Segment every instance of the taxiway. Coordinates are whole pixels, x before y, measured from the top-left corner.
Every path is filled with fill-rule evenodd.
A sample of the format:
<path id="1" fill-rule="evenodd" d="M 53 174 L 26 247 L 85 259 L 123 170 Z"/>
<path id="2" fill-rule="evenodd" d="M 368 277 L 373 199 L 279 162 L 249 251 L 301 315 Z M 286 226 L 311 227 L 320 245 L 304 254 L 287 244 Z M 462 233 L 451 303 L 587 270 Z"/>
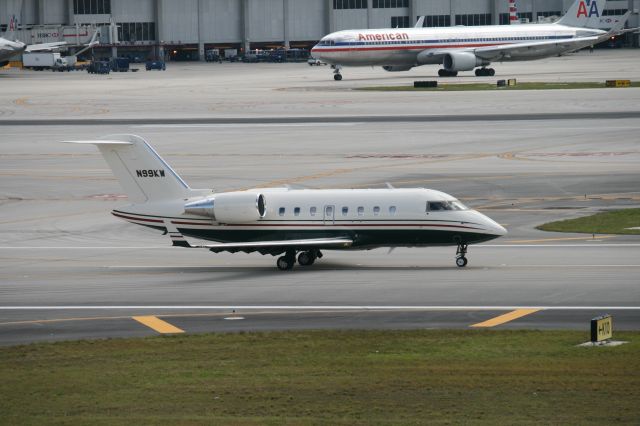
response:
<path id="1" fill-rule="evenodd" d="M 132 317 L 155 316 L 187 332 L 315 328 L 356 328 L 469 327 L 510 311 L 531 310 L 497 327 L 572 328 L 586 330 L 591 316 L 612 312 L 617 328 L 640 329 L 640 237 L 545 233 L 534 228 L 541 223 L 607 209 L 640 206 L 640 165 L 638 105 L 640 89 L 524 92 L 517 93 L 393 94 L 338 90 L 320 74 L 327 69 L 282 65 L 292 82 L 265 83 L 265 75 L 275 75 L 274 66 L 235 64 L 249 68 L 204 86 L 190 101 L 187 95 L 199 91 L 190 84 L 210 78 L 202 64 L 184 66 L 185 76 L 151 74 L 150 78 L 92 80 L 85 97 L 38 95 L 39 83 L 12 87 L 2 94 L 0 177 L 0 345 L 46 340 L 152 335 L 159 332 Z M 96 149 L 58 143 L 63 140 L 92 138 L 113 133 L 134 133 L 146 137 L 191 186 L 227 190 L 284 185 L 307 188 L 409 186 L 427 187 L 446 191 L 505 225 L 510 235 L 488 244 L 470 247 L 468 268 L 454 267 L 454 248 L 376 250 L 368 252 L 330 252 L 316 265 L 286 273 L 276 270 L 272 256 L 225 254 L 169 247 L 169 238 L 118 220 L 108 212 L 127 201 Z M 159 85 L 140 102 L 137 90 L 109 92 L 116 80 L 125 87 Z M 556 62 L 541 63 L 542 75 L 552 81 L 559 79 Z M 347 83 L 370 85 L 381 71 L 356 70 L 364 78 Z M 220 97 L 205 99 L 211 87 L 223 87 L 225 80 L 230 91 Z M 60 84 L 90 84 L 86 76 L 69 75 Z M 234 92 L 232 83 L 241 75 L 247 82 Z M 596 62 L 597 54 L 566 59 Z M 28 75 L 25 79 L 49 81 L 54 77 Z M 225 111 L 206 107 L 228 101 Z M 184 87 L 188 94 L 181 98 L 175 87 Z M 97 114 L 93 108 L 102 102 L 105 111 Z M 587 77 L 577 70 L 570 79 Z M 69 106 L 84 100 L 87 108 Z"/>

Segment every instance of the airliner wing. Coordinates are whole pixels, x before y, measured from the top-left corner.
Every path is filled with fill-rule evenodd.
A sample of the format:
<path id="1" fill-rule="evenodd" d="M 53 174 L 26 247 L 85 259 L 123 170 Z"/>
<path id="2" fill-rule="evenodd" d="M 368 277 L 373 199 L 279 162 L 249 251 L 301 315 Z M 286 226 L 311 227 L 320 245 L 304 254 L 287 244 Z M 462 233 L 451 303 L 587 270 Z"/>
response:
<path id="1" fill-rule="evenodd" d="M 582 37 L 559 41 L 546 41 L 516 44 L 481 47 L 472 50 L 477 57 L 491 61 L 499 61 L 505 59 L 511 59 L 537 57 L 541 57 L 553 54 L 570 52 L 605 41 L 610 37 L 629 32 L 636 32 L 637 28 L 625 30 L 623 28 L 630 14 L 629 10 L 618 20 L 608 32 L 599 35 Z"/>
<path id="2" fill-rule="evenodd" d="M 610 36 L 608 35 L 583 37 L 559 41 L 546 41 L 493 46 L 481 47 L 470 50 L 478 57 L 490 61 L 499 61 L 505 59 L 515 59 L 521 57 L 533 57 L 551 55 L 558 53 L 570 52 L 598 43 L 607 39 Z"/>
<path id="3" fill-rule="evenodd" d="M 44 43 L 38 44 L 28 45 L 25 50 L 27 52 L 48 51 L 63 47 L 67 45 L 67 42 L 63 41 L 64 42 L 58 42 Z"/>

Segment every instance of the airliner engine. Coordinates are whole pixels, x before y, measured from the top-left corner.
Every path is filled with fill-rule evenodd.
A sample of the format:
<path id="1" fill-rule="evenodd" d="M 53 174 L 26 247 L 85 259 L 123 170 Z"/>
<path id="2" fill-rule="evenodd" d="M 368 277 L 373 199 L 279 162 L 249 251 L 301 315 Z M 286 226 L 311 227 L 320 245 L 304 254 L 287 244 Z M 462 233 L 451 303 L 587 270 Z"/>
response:
<path id="1" fill-rule="evenodd" d="M 409 70 L 413 68 L 413 66 L 409 65 L 397 65 L 393 66 L 383 66 L 382 68 L 387 71 L 390 72 L 408 71 Z"/>
<path id="2" fill-rule="evenodd" d="M 217 222 L 222 223 L 242 223 L 255 222 L 264 217 L 266 213 L 265 200 L 263 194 L 248 192 L 219 193 L 212 197 L 188 203 L 184 205 L 185 213 L 210 217 Z"/>
<path id="3" fill-rule="evenodd" d="M 452 52 L 444 55 L 443 60 L 443 68 L 449 71 L 465 71 L 472 70 L 476 67 L 488 65 L 490 62 L 477 57 L 474 53 L 468 52 Z"/>

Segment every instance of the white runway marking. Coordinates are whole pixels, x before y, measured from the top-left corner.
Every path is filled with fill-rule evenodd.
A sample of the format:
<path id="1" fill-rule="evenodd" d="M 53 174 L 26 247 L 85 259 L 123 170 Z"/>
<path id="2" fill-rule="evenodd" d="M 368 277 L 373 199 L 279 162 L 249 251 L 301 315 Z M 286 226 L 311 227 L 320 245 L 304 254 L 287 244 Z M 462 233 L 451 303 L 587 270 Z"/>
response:
<path id="1" fill-rule="evenodd" d="M 0 306 L 0 311 L 25 310 L 141 310 L 145 309 L 160 310 L 185 310 L 189 309 L 196 310 L 267 310 L 284 311 L 288 310 L 309 311 L 335 311 L 360 310 L 364 311 L 387 310 L 456 310 L 494 311 L 528 309 L 549 310 L 640 310 L 640 306 L 520 306 L 475 306 L 471 305 L 459 306 L 436 305 L 432 306 L 426 305 L 417 306 L 395 305 L 380 306 L 370 305 L 361 306 L 357 305 L 312 305 L 308 306 L 286 305 L 160 305 L 115 305 L 111 306 L 103 305 L 72 305 L 68 306 Z"/>
<path id="2" fill-rule="evenodd" d="M 252 265 L 240 264 L 234 265 L 230 264 L 218 265 L 205 264 L 203 265 L 178 265 L 112 265 L 96 266 L 108 269 L 204 269 L 208 269 L 212 270 L 217 269 L 240 268 L 248 270 L 254 269 L 261 270 L 266 267 L 271 268 L 269 265 Z M 476 268 L 496 269 L 497 268 L 640 268 L 640 263 L 636 264 L 506 264 L 493 265 L 482 264 L 475 267 Z M 414 264 L 398 265 L 387 265 L 358 263 L 354 265 L 350 264 L 333 265 L 329 265 L 317 270 L 332 270 L 350 268 L 356 269 L 360 268 L 381 269 L 397 269 L 440 268 L 444 267 L 456 270 L 461 269 L 453 265 L 418 265 Z"/>
<path id="3" fill-rule="evenodd" d="M 56 249 L 54 250 L 65 249 L 79 249 L 86 250 L 84 249 L 99 250 L 120 250 L 124 249 L 153 250 L 157 250 L 176 249 L 172 246 L 157 247 L 155 246 L 113 246 L 109 247 L 89 246 L 34 246 L 30 247 L 26 246 L 13 247 L 7 246 L 4 247 L 0 246 L 0 250 L 26 250 L 30 249 L 35 250 L 49 250 Z"/>
<path id="4" fill-rule="evenodd" d="M 331 123 L 234 123 L 224 124 L 220 123 L 204 124 L 159 124 L 137 125 L 131 126 L 134 128 L 240 128 L 244 129 L 254 127 L 254 128 L 275 127 L 323 127 L 350 126 L 364 124 L 366 123 L 354 121 L 353 122 Z"/>
<path id="5" fill-rule="evenodd" d="M 590 243 L 583 243 L 581 244 L 495 244 L 475 245 L 471 246 L 474 250 L 484 248 L 572 248 L 583 247 L 596 248 L 619 247 L 640 247 L 640 243 L 600 243 L 596 244 Z M 39 249 L 72 249 L 119 250 L 124 249 L 165 250 L 169 249 L 176 250 L 171 246 L 108 246 L 104 247 L 96 246 L 0 246 L 0 250 L 16 250 Z M 437 248 L 435 247 L 417 247 L 417 249 L 426 248 Z"/>

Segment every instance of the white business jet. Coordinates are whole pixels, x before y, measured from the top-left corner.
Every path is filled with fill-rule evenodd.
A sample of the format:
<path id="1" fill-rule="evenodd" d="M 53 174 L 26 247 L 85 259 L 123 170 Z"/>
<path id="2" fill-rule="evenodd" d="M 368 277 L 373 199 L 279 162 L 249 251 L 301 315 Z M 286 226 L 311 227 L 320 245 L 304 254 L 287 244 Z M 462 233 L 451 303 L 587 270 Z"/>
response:
<path id="1" fill-rule="evenodd" d="M 175 246 L 207 249 L 213 252 L 256 252 L 278 256 L 277 267 L 282 270 L 291 270 L 296 262 L 307 267 L 323 256 L 322 250 L 363 250 L 384 247 L 457 246 L 456 265 L 462 267 L 467 265 L 467 245 L 491 240 L 506 234 L 505 228 L 481 213 L 467 208 L 460 201 L 445 193 L 428 189 L 336 189 L 326 190 L 274 188 L 218 193 L 208 190 L 191 189 L 142 137 L 132 135 L 110 135 L 103 139 L 69 142 L 96 145 L 124 189 L 132 204 L 112 211 L 113 215 L 124 220 L 168 233 Z M 216 242 L 207 245 L 192 246 L 184 236 Z"/>
<path id="2" fill-rule="evenodd" d="M 615 35 L 638 29 L 622 29 L 630 13 L 626 13 L 609 31 L 595 29 L 605 5 L 606 0 L 576 0 L 560 20 L 552 24 L 536 24 L 440 27 L 432 28 L 409 28 L 348 30 L 335 32 L 324 37 L 311 51 L 312 55 L 324 62 L 331 64 L 334 69 L 334 80 L 342 80 L 341 71 L 342 66 L 381 66 L 387 71 L 407 71 L 416 66 L 435 64 L 443 64 L 438 74 L 442 77 L 456 76 L 458 72 L 475 70 L 477 76 L 495 76 L 495 69 L 486 67 L 493 62 L 534 60 L 563 54 L 602 42 Z"/>

